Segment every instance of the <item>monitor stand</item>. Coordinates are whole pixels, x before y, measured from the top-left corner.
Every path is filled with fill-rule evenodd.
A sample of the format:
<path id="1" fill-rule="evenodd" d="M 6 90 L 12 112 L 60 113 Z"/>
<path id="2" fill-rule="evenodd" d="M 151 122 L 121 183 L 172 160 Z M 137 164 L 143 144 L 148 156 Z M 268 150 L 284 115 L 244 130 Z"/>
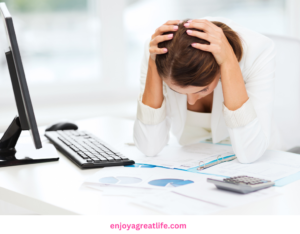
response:
<path id="1" fill-rule="evenodd" d="M 16 151 L 15 147 L 20 136 L 22 131 L 20 123 L 19 117 L 15 117 L 14 119 L 8 128 L 5 132 L 0 141 L 0 167 L 12 166 L 30 164 L 49 162 L 54 161 L 58 161 L 59 159 L 58 157 L 54 158 L 42 158 L 38 159 L 34 158 L 34 159 L 29 157 L 29 156 L 22 159 L 18 159 L 15 157 Z"/>

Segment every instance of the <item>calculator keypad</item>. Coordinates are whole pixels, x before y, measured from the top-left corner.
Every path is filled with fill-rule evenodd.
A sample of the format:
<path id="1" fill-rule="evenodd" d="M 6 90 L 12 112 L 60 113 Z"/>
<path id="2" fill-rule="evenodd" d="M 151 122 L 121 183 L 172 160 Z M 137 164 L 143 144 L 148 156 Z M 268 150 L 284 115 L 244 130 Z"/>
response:
<path id="1" fill-rule="evenodd" d="M 253 177 L 247 176 L 235 176 L 237 177 L 232 177 L 224 179 L 222 180 L 225 182 L 235 184 L 239 184 L 254 185 L 267 183 L 272 181 L 268 180 Z"/>

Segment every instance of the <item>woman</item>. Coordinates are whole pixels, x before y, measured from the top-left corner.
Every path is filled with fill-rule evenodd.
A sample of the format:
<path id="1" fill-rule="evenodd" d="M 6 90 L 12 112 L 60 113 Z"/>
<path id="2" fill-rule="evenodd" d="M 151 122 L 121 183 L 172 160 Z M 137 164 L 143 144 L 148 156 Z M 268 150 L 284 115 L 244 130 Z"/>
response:
<path id="1" fill-rule="evenodd" d="M 217 17 L 208 17 L 204 19 L 198 19 L 182 22 L 178 20 L 170 21 L 158 28 L 153 35 L 151 41 L 146 44 L 145 54 L 141 71 L 141 92 L 138 103 L 137 117 L 134 127 L 134 140 L 137 147 L 148 156 L 153 156 L 160 152 L 168 142 L 170 129 L 181 145 L 192 144 L 211 136 L 213 143 L 217 143 L 229 137 L 234 152 L 241 163 L 250 163 L 262 156 L 266 149 L 274 149 L 285 150 L 279 133 L 272 116 L 273 109 L 275 68 L 275 49 L 273 41 L 260 34 L 240 26 L 228 19 Z"/>

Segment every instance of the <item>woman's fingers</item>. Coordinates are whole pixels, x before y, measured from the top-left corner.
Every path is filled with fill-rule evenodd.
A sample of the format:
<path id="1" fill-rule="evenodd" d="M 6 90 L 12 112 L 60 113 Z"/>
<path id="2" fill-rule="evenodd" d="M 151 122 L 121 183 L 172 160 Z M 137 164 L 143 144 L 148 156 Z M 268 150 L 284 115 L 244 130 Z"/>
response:
<path id="1" fill-rule="evenodd" d="M 214 29 L 219 29 L 219 27 L 210 21 L 206 19 L 193 19 L 195 20 L 191 20 L 190 22 L 199 23 L 204 23 L 208 25 Z"/>
<path id="2" fill-rule="evenodd" d="M 189 21 L 185 24 L 184 25 L 187 29 L 186 33 L 191 36 L 206 40 L 206 41 L 210 42 L 210 45 L 198 43 L 192 43 L 193 47 L 204 51 L 208 51 L 213 53 L 218 51 L 222 40 L 220 32 L 223 30 L 218 27 L 211 22 L 207 20 L 201 19 L 197 19 L 199 20 L 195 20 Z M 193 28 L 196 29 L 202 30 L 202 32 L 196 31 L 197 30 L 192 30 Z"/>
<path id="3" fill-rule="evenodd" d="M 157 28 L 154 34 L 153 33 L 152 39 L 166 32 L 175 31 L 176 31 L 178 30 L 178 26 L 176 25 L 162 25 L 161 27 Z"/>
<path id="4" fill-rule="evenodd" d="M 158 49 L 157 44 L 164 41 L 171 40 L 173 38 L 173 34 L 169 34 L 165 35 L 161 35 L 154 38 L 150 41 L 150 46 L 149 50 L 150 54 L 164 54 L 168 52 L 168 49 L 166 48 L 159 48 Z"/>
<path id="5" fill-rule="evenodd" d="M 190 45 L 197 49 L 199 49 L 205 51 L 210 51 L 210 45 L 197 43 L 193 43 Z"/>
<path id="6" fill-rule="evenodd" d="M 162 54 L 167 53 L 168 49 L 167 51 L 167 48 L 160 48 L 153 46 L 154 47 L 150 47 L 149 50 L 150 54 Z"/>
<path id="7" fill-rule="evenodd" d="M 157 33 L 158 31 L 160 35 L 161 34 L 169 31 L 176 31 L 178 30 L 178 26 L 176 25 L 163 25 L 157 29 Z"/>
<path id="8" fill-rule="evenodd" d="M 201 39 L 202 39 L 206 40 L 210 42 L 211 37 L 210 36 L 210 35 L 204 32 L 194 31 L 196 30 L 188 30 L 186 31 L 188 35 L 200 38 Z"/>
<path id="9" fill-rule="evenodd" d="M 158 28 L 152 36 L 152 40 L 150 42 L 149 47 L 150 45 L 149 50 L 151 56 L 155 61 L 155 55 L 158 54 L 163 54 L 168 52 L 167 48 L 158 48 L 158 43 L 165 41 L 170 40 L 173 38 L 173 34 L 161 35 L 164 34 L 166 32 L 174 32 L 178 30 L 178 24 L 182 22 L 181 20 L 169 20 L 163 25 Z"/>
<path id="10" fill-rule="evenodd" d="M 165 35 L 160 35 L 151 40 L 150 45 L 150 46 L 155 45 L 156 45 L 161 42 L 165 41 L 170 40 L 173 38 L 173 34 L 169 34 Z"/>
<path id="11" fill-rule="evenodd" d="M 214 35 L 208 33 L 196 31 L 194 30 L 187 30 L 186 33 L 191 36 L 197 37 L 198 38 L 203 39 L 211 43 L 218 43 L 220 42 L 219 38 Z"/>
<path id="12" fill-rule="evenodd" d="M 221 49 L 220 45 L 212 44 L 209 45 L 205 44 L 197 43 L 193 43 L 190 45 L 197 49 L 200 49 L 201 50 L 210 52 L 214 54 L 215 53 L 219 53 Z"/>
<path id="13" fill-rule="evenodd" d="M 166 35 L 162 35 L 158 36 L 151 40 L 150 45 L 149 52 L 152 54 L 163 54 L 167 52 L 167 48 L 158 48 L 158 43 L 168 40 L 171 40 L 173 38 L 173 34 L 170 34 Z"/>
<path id="14" fill-rule="evenodd" d="M 197 29 L 202 30 L 205 32 L 211 33 L 211 31 L 212 33 L 214 29 L 209 24 L 205 22 L 195 22 L 191 21 L 193 22 L 188 22 L 183 25 L 187 28 L 193 28 Z"/>

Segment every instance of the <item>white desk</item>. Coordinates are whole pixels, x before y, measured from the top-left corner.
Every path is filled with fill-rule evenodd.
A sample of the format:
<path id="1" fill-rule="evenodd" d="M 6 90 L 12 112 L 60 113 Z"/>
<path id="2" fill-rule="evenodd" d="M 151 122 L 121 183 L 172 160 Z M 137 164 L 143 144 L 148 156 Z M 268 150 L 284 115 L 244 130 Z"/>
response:
<path id="1" fill-rule="evenodd" d="M 0 199 L 19 206 L 33 211 L 39 214 L 93 214 L 144 215 L 161 214 L 161 213 L 129 203 L 129 198 L 118 196 L 102 196 L 100 191 L 87 188 L 81 185 L 85 179 L 100 169 L 81 170 L 60 153 L 60 158 L 58 162 L 47 163 L 23 166 L 8 167 L 0 168 Z M 239 207 L 228 209 L 218 213 L 219 214 L 300 214 L 300 180 L 291 184 L 281 188 L 277 188 L 281 195 Z M 96 135 L 103 140 L 121 150 L 125 147 L 131 147 L 132 152 L 138 149 L 134 146 L 126 146 L 125 142 L 132 141 L 133 121 L 124 119 L 102 117 L 100 118 L 90 119 L 76 122 L 79 126 L 80 130 L 86 130 Z M 44 128 L 40 128 L 40 133 L 42 136 Z M 134 159 L 138 162 L 134 157 L 128 156 Z"/>

